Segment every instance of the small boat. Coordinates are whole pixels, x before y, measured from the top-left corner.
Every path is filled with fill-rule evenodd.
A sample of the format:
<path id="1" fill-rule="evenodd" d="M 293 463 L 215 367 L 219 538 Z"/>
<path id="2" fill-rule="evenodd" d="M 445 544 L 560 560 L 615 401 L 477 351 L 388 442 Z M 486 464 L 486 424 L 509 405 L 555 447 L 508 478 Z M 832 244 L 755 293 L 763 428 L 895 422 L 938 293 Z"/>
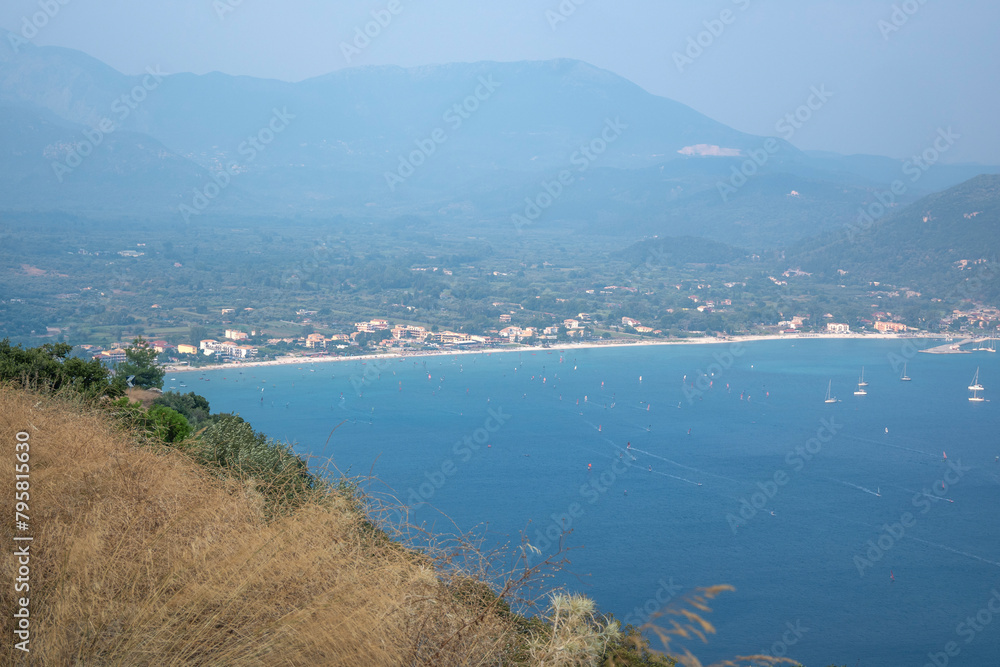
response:
<path id="1" fill-rule="evenodd" d="M 907 374 L 907 372 L 906 367 L 907 367 L 906 363 L 904 363 L 904 367 L 900 380 L 903 381 L 911 381 L 911 379 Z"/>
<path id="2" fill-rule="evenodd" d="M 864 367 L 862 367 L 862 370 L 860 379 L 858 385 L 860 387 L 864 387 L 868 386 L 868 384 L 864 379 Z"/>
<path id="3" fill-rule="evenodd" d="M 832 396 L 831 392 L 832 388 L 832 378 L 828 385 L 828 390 L 825 399 L 825 403 L 834 403 L 838 402 L 838 399 Z"/>

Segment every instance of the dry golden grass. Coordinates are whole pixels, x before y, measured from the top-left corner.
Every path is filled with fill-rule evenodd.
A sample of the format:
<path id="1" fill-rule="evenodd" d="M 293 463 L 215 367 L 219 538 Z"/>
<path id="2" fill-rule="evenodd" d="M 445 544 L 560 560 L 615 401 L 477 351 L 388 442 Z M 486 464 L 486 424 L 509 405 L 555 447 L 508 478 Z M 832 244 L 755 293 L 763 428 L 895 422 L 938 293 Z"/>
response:
<path id="1" fill-rule="evenodd" d="M 703 663 L 686 647 L 680 644 L 685 641 L 696 639 L 708 644 L 708 636 L 716 634 L 716 629 L 705 617 L 712 611 L 708 603 L 724 592 L 730 592 L 735 590 L 732 586 L 719 585 L 697 589 L 676 602 L 668 605 L 651 615 L 650 620 L 641 626 L 640 630 L 646 631 L 658 637 L 670 656 L 684 667 L 704 667 Z M 747 655 L 712 663 L 709 667 L 758 667 L 782 665 L 798 665 L 797 661 L 790 658 L 776 657 L 765 655 Z"/>
<path id="2" fill-rule="evenodd" d="M 455 596 L 457 578 L 385 539 L 342 497 L 331 493 L 288 516 L 265 522 L 262 500 L 237 482 L 221 483 L 176 450 L 157 452 L 113 431 L 102 417 L 67 401 L 0 386 L 0 479 L 13 480 L 15 433 L 30 433 L 31 601 L 31 653 L 27 656 L 12 647 L 15 559 L 4 557 L 0 577 L 0 664 L 120 666 L 217 665 L 510 665 L 512 653 L 520 648 L 507 618 L 493 606 Z M 11 482 L 5 482 L 0 504 L 4 550 L 12 544 L 14 504 Z"/>
<path id="3" fill-rule="evenodd" d="M 139 388 L 131 388 L 126 391 L 126 396 L 133 402 L 139 402 L 147 409 L 152 406 L 154 401 L 162 396 L 162 393 Z"/>

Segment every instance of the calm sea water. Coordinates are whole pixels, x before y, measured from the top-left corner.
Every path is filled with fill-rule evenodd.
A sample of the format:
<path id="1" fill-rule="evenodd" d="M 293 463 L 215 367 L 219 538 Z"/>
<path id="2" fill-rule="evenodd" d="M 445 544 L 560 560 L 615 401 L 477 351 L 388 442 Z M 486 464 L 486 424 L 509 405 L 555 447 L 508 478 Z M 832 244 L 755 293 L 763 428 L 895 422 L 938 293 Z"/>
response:
<path id="1" fill-rule="evenodd" d="M 169 375 L 166 385 L 206 395 L 215 411 L 236 411 L 270 436 L 295 442 L 298 452 L 331 459 L 354 475 L 372 472 L 402 499 L 419 504 L 411 517 L 441 531 L 485 529 L 488 542 L 518 542 L 521 530 L 548 555 L 559 549 L 550 538 L 567 527 L 571 575 L 556 580 L 595 599 L 601 609 L 638 623 L 661 602 L 700 586 L 728 583 L 737 589 L 716 599 L 710 619 L 718 629 L 707 644 L 687 644 L 704 661 L 754 653 L 788 654 L 811 667 L 848 664 L 870 667 L 920 667 L 926 664 L 984 666 L 1000 664 L 1000 612 L 1000 564 L 1000 360 L 996 354 L 926 355 L 899 341 L 801 340 L 728 344 L 499 353 L 247 369 Z M 970 403 L 968 388 L 978 365 L 988 402 Z M 863 365 L 868 395 L 854 396 Z M 830 381 L 837 404 L 823 402 Z M 904 360 L 911 382 L 900 380 Z"/>

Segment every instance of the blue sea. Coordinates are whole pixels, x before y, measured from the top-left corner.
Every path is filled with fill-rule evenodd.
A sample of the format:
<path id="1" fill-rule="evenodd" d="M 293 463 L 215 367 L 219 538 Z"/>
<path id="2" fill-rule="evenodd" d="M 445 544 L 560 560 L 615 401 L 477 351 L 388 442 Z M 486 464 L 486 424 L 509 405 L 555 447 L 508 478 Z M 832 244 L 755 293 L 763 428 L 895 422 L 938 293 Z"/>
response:
<path id="1" fill-rule="evenodd" d="M 712 601 L 714 634 L 683 643 L 704 662 L 757 653 L 791 656 L 809 667 L 991 666 L 1000 664 L 1000 361 L 997 354 L 928 355 L 915 352 L 941 341 L 799 339 L 717 344 L 503 352 L 237 369 L 168 375 L 166 385 L 203 394 L 215 411 L 238 412 L 258 429 L 353 475 L 377 475 L 380 486 L 412 506 L 410 520 L 440 531 L 479 531 L 488 544 L 520 544 L 522 532 L 547 557 L 565 546 L 566 572 L 551 581 L 593 597 L 602 610 L 639 625 L 662 603 L 678 601 L 698 587 L 727 583 L 735 588 Z M 987 402 L 967 401 L 977 366 Z M 855 396 L 863 366 L 867 395 Z M 839 403 L 825 403 L 828 386 Z"/>

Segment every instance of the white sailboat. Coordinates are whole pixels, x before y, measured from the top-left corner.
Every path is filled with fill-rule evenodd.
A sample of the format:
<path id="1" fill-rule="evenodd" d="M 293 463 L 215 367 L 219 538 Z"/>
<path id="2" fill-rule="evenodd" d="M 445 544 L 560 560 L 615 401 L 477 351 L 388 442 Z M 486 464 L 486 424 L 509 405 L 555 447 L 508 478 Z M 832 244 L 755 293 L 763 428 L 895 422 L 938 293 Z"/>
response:
<path id="1" fill-rule="evenodd" d="M 857 390 L 854 393 L 854 395 L 859 396 L 864 396 L 868 394 L 864 387 L 868 384 L 864 382 L 863 373 L 863 368 L 862 370 L 862 375 L 857 386 Z"/>
<path id="2" fill-rule="evenodd" d="M 985 338 L 980 341 L 979 346 L 974 350 L 978 351 L 995 352 L 994 340 L 991 336 Z"/>
<path id="3" fill-rule="evenodd" d="M 973 395 L 967 399 L 971 402 L 984 402 L 985 398 L 979 395 L 979 391 L 984 391 L 984 387 L 980 384 L 978 379 L 979 373 L 979 368 L 978 368 L 974 377 L 972 385 L 969 386 L 969 390 L 971 390 Z"/>
<path id="4" fill-rule="evenodd" d="M 968 388 L 971 391 L 981 391 L 985 388 L 978 382 L 979 371 L 979 367 L 977 367 L 977 370 L 974 376 L 972 383 Z"/>
<path id="5" fill-rule="evenodd" d="M 826 394 L 825 403 L 834 403 L 838 402 L 838 398 L 832 397 L 832 378 L 828 385 L 828 390 Z"/>
<path id="6" fill-rule="evenodd" d="M 904 367 L 900 380 L 903 381 L 911 381 L 911 378 L 907 375 L 907 371 L 906 369 L 907 365 L 904 361 Z"/>

